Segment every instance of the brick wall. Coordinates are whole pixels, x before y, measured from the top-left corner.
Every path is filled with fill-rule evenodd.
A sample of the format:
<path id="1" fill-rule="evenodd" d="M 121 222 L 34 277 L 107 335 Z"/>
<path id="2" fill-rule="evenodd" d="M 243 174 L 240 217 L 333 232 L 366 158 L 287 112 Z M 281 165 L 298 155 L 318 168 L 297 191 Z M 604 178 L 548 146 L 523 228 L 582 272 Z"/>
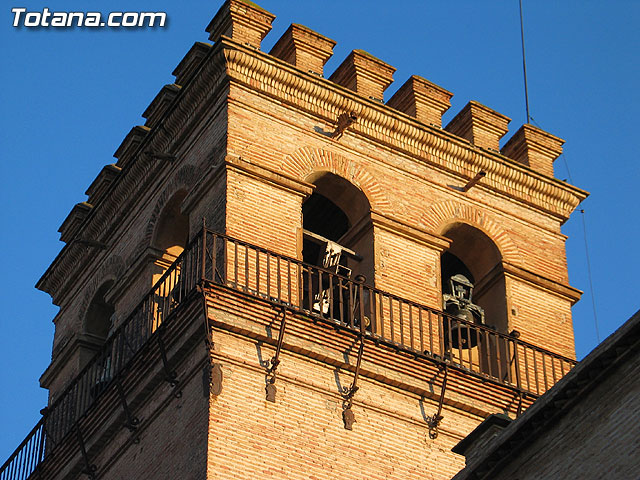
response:
<path id="1" fill-rule="evenodd" d="M 140 479 L 145 478 L 161 480 L 184 479 L 206 479 L 207 406 L 207 399 L 203 394 L 203 388 L 201 372 L 202 363 L 198 363 L 199 368 L 195 368 L 186 379 L 182 376 L 180 388 L 183 395 L 179 398 L 175 398 L 173 389 L 166 383 L 162 384 L 144 408 L 136 412 L 143 421 L 144 427 L 137 433 L 138 443 L 134 443 L 129 439 L 133 436 L 124 429 L 119 437 L 114 439 L 104 448 L 99 456 L 91 459 L 100 469 L 100 478 L 117 480 L 124 479 Z"/>
<path id="2" fill-rule="evenodd" d="M 329 171 L 350 181 L 366 194 L 373 211 L 390 216 L 405 225 L 438 236 L 453 222 L 467 223 L 485 233 L 497 246 L 504 261 L 563 285 L 567 282 L 564 236 L 560 234 L 558 222 L 518 203 L 479 189 L 462 194 L 448 187 L 459 181 L 420 162 L 358 137 L 345 135 L 336 143 L 317 131 L 331 127 L 293 108 L 274 103 L 268 98 L 233 84 L 230 89 L 229 124 L 229 152 L 276 172 L 284 172 L 301 181 L 310 181 L 316 172 Z M 378 287 L 436 308 L 442 308 L 439 256 L 446 244 L 425 246 L 423 242 L 409 239 L 398 229 L 380 229 L 375 227 L 375 282 Z M 550 294 L 542 288 L 517 278 L 509 278 L 508 300 L 500 306 L 509 322 L 502 327 L 505 333 L 517 328 L 523 335 L 523 339 L 573 358 L 574 352 L 569 298 Z M 270 248 L 280 248 L 278 239 L 292 238 L 302 223 L 298 203 L 288 201 L 289 195 L 273 189 L 261 199 L 256 180 L 250 187 L 255 198 L 239 200 L 239 190 L 248 191 L 248 182 L 238 178 L 229 182 L 229 201 L 235 205 L 228 217 L 234 219 L 234 233 L 242 238 L 259 238 Z M 259 210 L 261 218 L 254 218 Z"/>
<path id="3" fill-rule="evenodd" d="M 342 418 L 342 397 L 338 390 L 351 384 L 353 373 L 287 350 L 281 353 L 276 385 L 277 389 L 276 403 L 265 401 L 265 368 L 260 364 L 273 356 L 274 349 L 269 345 L 221 330 L 215 330 L 212 337 L 216 347 L 213 358 L 221 364 L 224 378 L 221 395 L 212 398 L 210 410 L 208 460 L 208 478 L 280 478 L 303 479 L 364 478 L 387 479 L 420 478 L 449 479 L 464 465 L 464 458 L 450 454 L 450 449 L 480 422 L 480 417 L 447 405 L 442 413 L 446 417 L 437 440 L 429 440 L 425 417 L 436 412 L 436 401 L 362 376 L 353 406 L 356 422 L 351 431 L 345 429 Z M 224 321 L 233 323 L 226 313 Z M 324 342 L 318 339 L 316 349 Z M 212 314 L 220 320 L 220 312 Z"/>

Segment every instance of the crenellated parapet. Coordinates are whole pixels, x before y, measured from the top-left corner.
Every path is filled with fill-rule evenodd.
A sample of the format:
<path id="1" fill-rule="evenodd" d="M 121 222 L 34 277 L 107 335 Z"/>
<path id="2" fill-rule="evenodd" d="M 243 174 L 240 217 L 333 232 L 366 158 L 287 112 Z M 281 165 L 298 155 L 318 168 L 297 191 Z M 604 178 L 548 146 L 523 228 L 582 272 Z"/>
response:
<path id="1" fill-rule="evenodd" d="M 335 42 L 308 28 L 298 24 L 291 24 L 267 56 L 260 52 L 260 44 L 271 28 L 274 16 L 251 2 L 240 0 L 229 0 L 223 5 L 207 28 L 211 39 L 223 44 L 230 76 L 259 88 L 263 85 L 267 90 L 298 106 L 306 107 L 315 114 L 327 117 L 331 122 L 344 111 L 354 111 L 372 118 L 361 118 L 353 128 L 353 132 L 376 136 L 371 130 L 378 126 L 379 138 L 399 136 L 412 129 L 395 118 L 389 128 L 384 124 L 382 112 L 392 117 L 394 111 L 405 113 L 430 129 L 422 127 L 423 131 L 433 134 L 442 127 L 442 115 L 450 108 L 452 93 L 422 77 L 412 75 L 386 103 L 387 108 L 374 113 L 364 111 L 372 108 L 371 104 L 346 100 L 342 91 L 341 102 L 335 102 L 335 109 L 327 105 L 328 92 L 319 90 L 335 85 L 343 87 L 366 99 L 382 105 L 384 92 L 392 85 L 395 68 L 363 50 L 353 49 L 331 75 L 324 75 L 323 67 L 333 53 Z M 451 120 L 444 130 L 499 162 L 525 166 L 534 172 L 553 178 L 552 161 L 557 150 L 554 136 L 530 126 L 523 126 L 500 151 L 500 141 L 508 132 L 509 117 L 472 100 Z M 281 64 L 271 64 L 270 58 L 280 59 L 306 73 L 328 78 L 328 82 L 319 80 L 315 85 L 301 85 L 305 80 L 288 81 L 286 70 L 275 72 L 275 66 L 280 68 Z M 517 182 L 518 169 L 514 168 L 509 183 Z M 540 198 L 539 194 L 532 192 L 526 194 L 528 201 Z M 454 170 L 469 176 L 477 168 L 462 172 L 455 166 Z M 246 45 L 255 51 L 252 55 L 241 47 Z M 406 145 L 405 138 L 398 138 L 397 144 Z M 291 98 L 299 91 L 304 91 L 300 98 Z M 246 54 L 252 58 L 237 58 Z M 570 211 L 578 204 L 573 202 Z M 234 72 L 234 67 L 243 69 Z M 318 95 L 314 102 L 313 93 Z"/>
<path id="2" fill-rule="evenodd" d="M 507 118 L 474 101 L 464 114 L 470 129 L 483 145 L 474 145 L 470 140 L 443 129 L 424 124 L 413 117 L 335 83 L 312 75 L 302 76 L 298 70 L 278 62 L 270 56 L 227 40 L 221 42 L 226 61 L 227 74 L 233 81 L 264 93 L 323 119 L 331 125 L 342 112 L 357 112 L 358 120 L 349 129 L 352 135 L 361 135 L 404 153 L 420 163 L 429 165 L 459 176 L 464 184 L 480 170 L 488 172 L 482 187 L 507 195 L 555 217 L 564 222 L 576 207 L 588 194 L 584 191 L 532 170 L 521 162 L 504 156 L 498 150 L 499 127 L 507 122 Z M 489 147 L 484 142 L 492 141 Z"/>
<path id="3" fill-rule="evenodd" d="M 241 0 L 228 0 L 207 27 L 211 40 L 217 41 L 224 37 L 259 50 L 262 41 L 270 30 L 275 16 L 249 1 Z M 395 68 L 363 50 L 353 50 L 328 79 L 367 98 L 382 101 L 384 91 L 392 84 Z M 335 42 L 302 25 L 292 24 L 273 47 L 269 54 L 307 72 L 323 76 L 323 66 L 332 55 Z M 443 114 L 449 109 L 452 93 L 426 79 L 413 75 L 403 84 L 386 104 L 429 125 L 441 127 Z M 446 130 L 478 147 L 500 152 L 499 140 L 508 133 L 509 118 L 475 101 L 470 101 L 447 125 Z M 553 156 L 541 151 L 540 145 L 554 136 L 530 126 L 524 126 L 513 137 L 502 151 L 503 155 L 530 167 L 542 174 L 552 176 L 553 172 L 547 161 Z M 538 146 L 529 146 L 526 153 L 520 152 L 521 137 Z M 546 149 L 552 151 L 554 146 Z"/>
<path id="4" fill-rule="evenodd" d="M 207 56 L 211 48 L 211 44 L 202 42 L 195 42 L 191 48 L 175 68 L 172 73 L 175 77 L 175 84 L 182 86 L 187 84 L 192 79 L 201 63 Z"/>
<path id="5" fill-rule="evenodd" d="M 100 202 L 104 198 L 108 191 L 109 186 L 113 183 L 121 171 L 122 169 L 114 164 L 107 164 L 102 170 L 86 191 L 85 193 L 88 197 L 88 203 L 94 205 Z"/>
<path id="6" fill-rule="evenodd" d="M 502 154 L 546 175 L 553 176 L 553 161 L 559 157 L 562 153 L 563 140 L 540 129 L 529 124 L 525 124 L 512 136 L 502 149 Z"/>
<path id="7" fill-rule="evenodd" d="M 82 225 L 93 207 L 93 205 L 87 202 L 80 202 L 75 205 L 60 227 L 59 226 L 60 240 L 66 243 L 70 242 L 80 230 Z"/>
<path id="8" fill-rule="evenodd" d="M 229 37 L 235 41 L 249 46 L 254 48 L 259 49 L 262 41 L 272 28 L 271 25 L 276 16 L 247 0 L 227 0 L 206 28 L 210 40 L 216 42 L 223 36 Z"/>
<path id="9" fill-rule="evenodd" d="M 146 126 L 135 126 L 130 131 L 125 138 L 114 154 L 114 157 L 118 159 L 117 165 L 121 168 L 125 167 L 127 164 L 135 159 L 138 152 L 138 148 L 142 143 L 145 138 L 150 131 L 150 128 Z"/>
<path id="10" fill-rule="evenodd" d="M 145 126 L 151 128 L 157 125 L 167 110 L 168 110 L 178 94 L 181 88 L 179 84 L 171 84 L 169 85 L 165 85 L 144 112 L 142 116 L 146 119 Z"/>
<path id="11" fill-rule="evenodd" d="M 508 132 L 508 125 L 511 119 L 475 101 L 470 101 L 449 123 L 445 128 L 447 131 L 465 139 L 476 146 L 498 152 L 500 139 Z"/>
<path id="12" fill-rule="evenodd" d="M 451 106 L 450 100 L 453 94 L 441 87 L 419 76 L 413 75 L 400 87 L 387 103 L 387 105 L 406 114 L 416 118 L 420 122 L 440 128 L 442 125 L 442 116 Z"/>
<path id="13" fill-rule="evenodd" d="M 333 49 L 336 44 L 336 42 L 302 25 L 296 24 L 291 24 L 287 30 L 270 51 L 270 55 L 277 57 L 291 64 L 304 71 L 318 75 L 323 77 L 323 72 L 324 66 L 333 53 Z"/>
<path id="14" fill-rule="evenodd" d="M 377 101 L 382 102 L 384 91 L 390 86 L 393 81 L 393 74 L 396 69 L 363 50 L 353 50 L 331 76 L 329 80 L 334 82 L 367 98 Z"/>

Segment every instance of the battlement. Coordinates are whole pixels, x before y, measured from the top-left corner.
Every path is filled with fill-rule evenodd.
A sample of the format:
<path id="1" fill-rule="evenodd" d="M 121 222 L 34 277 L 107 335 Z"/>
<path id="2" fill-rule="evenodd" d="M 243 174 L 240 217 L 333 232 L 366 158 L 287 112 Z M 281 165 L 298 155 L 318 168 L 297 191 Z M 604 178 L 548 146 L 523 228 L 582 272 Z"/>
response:
<path id="1" fill-rule="evenodd" d="M 241 74 L 257 66 L 240 55 L 253 54 L 262 60 L 266 58 L 282 62 L 312 82 L 319 82 L 323 87 L 335 90 L 337 94 L 321 92 L 286 77 L 287 71 L 260 68 L 250 74 L 252 86 L 262 84 L 287 100 L 337 124 L 332 136 L 337 142 L 346 129 L 406 150 L 409 155 L 420 155 L 448 171 L 455 171 L 466 183 L 482 170 L 486 173 L 483 185 L 502 194 L 513 195 L 559 217 L 564 221 L 587 193 L 553 179 L 553 162 L 562 152 L 563 140 L 532 125 L 522 125 L 500 149 L 500 141 L 508 132 L 510 118 L 474 100 L 470 100 L 443 129 L 442 118 L 451 106 L 452 92 L 420 76 L 411 75 L 387 101 L 383 100 L 384 93 L 393 84 L 395 68 L 362 49 L 353 49 L 332 73 L 326 74 L 323 67 L 332 56 L 336 42 L 303 25 L 292 23 L 268 53 L 261 50 L 263 40 L 270 33 L 275 16 L 249 0 L 226 0 L 205 29 L 214 45 L 197 41 L 174 69 L 175 83 L 164 86 L 141 115 L 146 119 L 144 125 L 133 127 L 114 155 L 119 169 L 126 167 L 142 154 L 157 153 L 148 148 L 140 151 L 140 146 L 149 142 L 152 131 L 170 115 L 185 86 L 197 79 L 199 70 L 219 49 L 234 46 L 226 58 L 230 76 Z M 472 162 L 442 162 L 452 157 L 473 158 Z M 105 195 L 92 195 L 88 202 L 95 206 Z M 291 97 L 294 88 L 302 92 L 297 100 Z M 67 234 L 62 238 L 67 244 L 73 237 Z M 482 152 L 483 157 L 474 156 L 473 150 Z M 460 146 L 469 151 L 460 156 Z M 170 155 L 161 155 L 156 158 L 170 159 Z M 344 101 L 354 94 L 353 101 Z M 346 123 L 340 124 L 339 115 Z"/>
<path id="2" fill-rule="evenodd" d="M 544 143 L 541 139 L 558 138 L 535 127 L 524 125 L 516 132 L 501 151 L 499 141 L 507 134 L 510 118 L 483 105 L 471 99 L 444 129 L 478 147 L 499 153 L 546 176 L 553 177 L 553 162 L 562 151 L 557 149 L 557 142 L 547 148 L 540 146 Z M 275 16 L 248 0 L 227 0 L 206 29 L 210 39 L 216 41 L 225 36 L 239 43 L 259 49 L 262 41 L 269 32 Z M 357 49 L 352 51 L 328 78 L 331 82 L 349 89 L 366 98 L 383 103 L 383 93 L 392 85 L 395 68 L 365 51 Z M 452 93 L 422 77 L 412 75 L 385 104 L 390 107 L 408 115 L 427 125 L 438 128 L 442 127 L 442 115 L 449 109 Z M 336 42 L 302 25 L 292 23 L 269 53 L 306 72 L 323 76 L 323 67 L 332 55 Z"/>

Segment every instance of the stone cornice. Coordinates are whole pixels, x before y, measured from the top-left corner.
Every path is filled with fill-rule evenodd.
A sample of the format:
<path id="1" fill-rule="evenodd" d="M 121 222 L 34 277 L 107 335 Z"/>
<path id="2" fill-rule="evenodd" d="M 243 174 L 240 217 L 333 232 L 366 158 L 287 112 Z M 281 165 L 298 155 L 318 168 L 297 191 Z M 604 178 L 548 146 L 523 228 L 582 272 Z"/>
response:
<path id="1" fill-rule="evenodd" d="M 223 37 L 221 41 L 227 62 L 228 75 L 232 80 L 317 116 L 332 124 L 340 113 L 354 111 L 358 114 L 358 121 L 349 128 L 349 134 L 359 134 L 408 154 L 417 160 L 460 177 L 464 182 L 483 169 L 487 174 L 479 188 L 484 188 L 512 196 L 524 203 L 564 222 L 581 201 L 587 197 L 587 192 L 551 177 L 539 173 L 494 151 L 477 147 L 463 139 L 440 129 L 425 124 L 403 113 L 361 96 L 328 80 L 311 75 L 265 53 L 251 49 Z"/>
<path id="2" fill-rule="evenodd" d="M 504 263 L 503 266 L 505 275 L 525 282 L 554 294 L 570 301 L 573 306 L 581 297 L 582 291 L 569 285 L 558 282 L 509 263 Z"/>
<path id="3" fill-rule="evenodd" d="M 496 281 L 504 276 L 515 279 L 551 293 L 571 302 L 572 306 L 580 299 L 583 292 L 569 285 L 540 275 L 505 261 L 497 265 L 481 279 L 477 283 L 475 287 L 475 292 L 477 294 L 491 287 Z"/>
<path id="4" fill-rule="evenodd" d="M 442 253 L 450 247 L 451 241 L 447 238 L 410 225 L 386 215 L 371 211 L 371 219 L 374 226 L 408 239 L 428 246 L 435 249 Z"/>
<path id="5" fill-rule="evenodd" d="M 310 196 L 313 192 L 315 186 L 284 174 L 252 163 L 239 157 L 235 157 L 228 155 L 225 159 L 225 164 L 227 169 L 232 169 L 240 172 L 248 176 L 259 179 L 284 190 L 305 197 Z"/>
<path id="6" fill-rule="evenodd" d="M 256 165 L 239 157 L 227 155 L 222 163 L 209 168 L 203 177 L 187 196 L 184 200 L 182 206 L 182 213 L 189 213 L 211 188 L 219 181 L 225 177 L 224 174 L 229 170 L 233 170 L 241 173 L 247 176 L 258 179 L 282 189 L 288 192 L 296 194 L 303 197 L 307 197 L 313 193 L 314 185 L 300 181 L 281 172 L 277 172 L 271 169 Z"/>
<path id="7" fill-rule="evenodd" d="M 64 345 L 62 349 L 53 359 L 41 376 L 39 381 L 41 388 L 49 389 L 52 381 L 61 371 L 63 367 L 67 366 L 69 361 L 79 348 L 83 347 L 97 351 L 104 344 L 104 340 L 90 334 L 82 333 L 77 333 L 71 340 Z"/>

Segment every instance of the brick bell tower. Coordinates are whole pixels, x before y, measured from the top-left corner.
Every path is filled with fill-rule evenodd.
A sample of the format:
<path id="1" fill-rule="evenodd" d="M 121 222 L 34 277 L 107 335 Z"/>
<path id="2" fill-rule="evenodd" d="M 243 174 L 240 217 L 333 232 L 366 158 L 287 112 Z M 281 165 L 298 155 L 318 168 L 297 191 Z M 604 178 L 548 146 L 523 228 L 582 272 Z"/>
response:
<path id="1" fill-rule="evenodd" d="M 87 190 L 88 200 L 75 206 L 59 230 L 65 246 L 37 285 L 59 305 L 51 364 L 40 379 L 51 398 L 39 424 L 2 468 L 0 478 L 201 479 L 307 478 L 449 479 L 464 466 L 464 459 L 450 450 L 491 413 L 517 416 L 575 364 L 571 311 L 581 292 L 569 286 L 561 225 L 588 193 L 554 178 L 552 164 L 564 141 L 528 124 L 519 128 L 501 150 L 499 144 L 511 119 L 471 100 L 445 128 L 440 122 L 453 94 L 421 77 L 411 76 L 385 104 L 381 98 L 393 80 L 394 68 L 362 50 L 353 50 L 331 76 L 322 71 L 336 42 L 303 26 L 293 23 L 268 53 L 259 49 L 275 16 L 246 0 L 227 0 L 206 28 L 211 43 L 196 42 L 173 72 L 176 83 L 163 87 L 144 113 L 145 124 L 133 128 L 115 154 L 118 163 L 106 166 Z"/>

